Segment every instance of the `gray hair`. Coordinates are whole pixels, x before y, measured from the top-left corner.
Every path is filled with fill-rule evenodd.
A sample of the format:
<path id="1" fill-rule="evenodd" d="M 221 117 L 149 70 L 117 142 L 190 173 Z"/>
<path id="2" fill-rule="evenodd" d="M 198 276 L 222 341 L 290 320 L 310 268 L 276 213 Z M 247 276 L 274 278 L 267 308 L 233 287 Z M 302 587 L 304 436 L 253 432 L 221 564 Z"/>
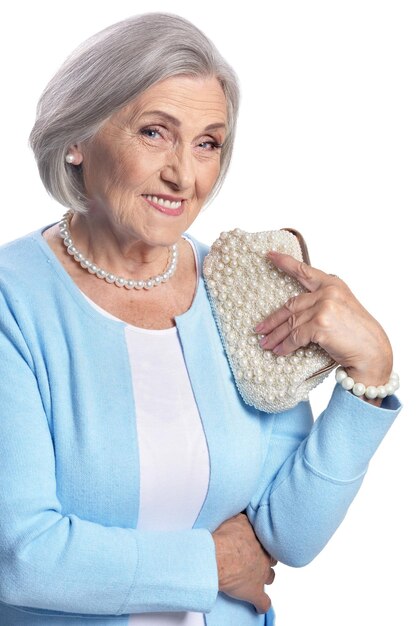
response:
<path id="1" fill-rule="evenodd" d="M 212 42 L 192 23 L 178 15 L 152 12 L 132 17 L 112 25 L 89 38 L 74 51 L 50 81 L 43 92 L 38 103 L 36 120 L 30 135 L 30 144 L 34 152 L 42 181 L 48 192 L 61 204 L 84 213 L 87 207 L 81 166 L 70 165 L 64 162 L 69 146 L 92 138 L 106 120 L 140 94 L 159 81 L 177 75 L 185 75 L 198 77 L 215 76 L 222 86 L 227 104 L 227 133 L 221 152 L 220 173 L 207 200 L 212 200 L 222 185 L 231 160 L 239 105 L 239 84 L 235 72 L 220 54 Z"/>

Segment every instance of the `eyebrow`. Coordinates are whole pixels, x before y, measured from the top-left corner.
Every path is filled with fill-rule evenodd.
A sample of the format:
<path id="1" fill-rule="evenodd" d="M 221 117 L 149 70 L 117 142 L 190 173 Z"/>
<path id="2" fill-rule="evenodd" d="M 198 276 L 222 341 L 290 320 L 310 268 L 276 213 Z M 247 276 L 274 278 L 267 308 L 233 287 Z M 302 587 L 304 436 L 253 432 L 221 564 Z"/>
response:
<path id="1" fill-rule="evenodd" d="M 159 110 L 153 110 L 151 111 L 147 111 L 143 112 L 143 115 L 158 115 L 164 118 L 168 121 L 175 125 L 176 127 L 180 127 L 181 123 L 178 119 L 171 115 L 163 111 Z M 212 123 L 205 127 L 204 131 L 212 130 L 220 128 L 226 128 L 226 125 L 223 123 Z"/>

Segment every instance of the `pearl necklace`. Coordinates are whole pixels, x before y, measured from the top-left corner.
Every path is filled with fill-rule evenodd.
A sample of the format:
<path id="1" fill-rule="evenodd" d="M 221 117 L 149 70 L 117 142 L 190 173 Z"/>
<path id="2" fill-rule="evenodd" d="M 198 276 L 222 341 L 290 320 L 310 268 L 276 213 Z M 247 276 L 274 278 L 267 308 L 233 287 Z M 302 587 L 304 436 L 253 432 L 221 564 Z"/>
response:
<path id="1" fill-rule="evenodd" d="M 87 258 L 78 250 L 74 244 L 69 227 L 70 220 L 72 216 L 72 211 L 67 211 L 59 223 L 59 230 L 68 254 L 86 270 L 100 279 L 104 279 L 108 283 L 128 289 L 150 289 L 163 283 L 168 281 L 172 276 L 176 269 L 178 258 L 178 251 L 176 242 L 170 247 L 171 253 L 171 261 L 162 274 L 151 277 L 146 280 L 139 280 L 127 279 L 116 275 L 101 268 Z"/>

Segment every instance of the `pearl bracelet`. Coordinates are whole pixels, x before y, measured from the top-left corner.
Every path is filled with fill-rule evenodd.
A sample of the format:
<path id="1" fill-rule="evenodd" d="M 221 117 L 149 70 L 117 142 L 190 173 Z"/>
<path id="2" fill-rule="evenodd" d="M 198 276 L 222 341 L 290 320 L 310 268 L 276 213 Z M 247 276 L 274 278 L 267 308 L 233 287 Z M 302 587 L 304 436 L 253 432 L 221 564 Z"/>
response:
<path id="1" fill-rule="evenodd" d="M 371 385 L 367 387 L 362 383 L 356 383 L 347 373 L 342 367 L 338 367 L 335 376 L 337 382 L 341 384 L 344 389 L 351 390 L 353 394 L 359 397 L 365 395 L 367 399 L 384 398 L 387 396 L 393 395 L 399 387 L 399 377 L 397 373 L 393 372 L 391 374 L 389 380 L 385 385 L 375 386 Z"/>

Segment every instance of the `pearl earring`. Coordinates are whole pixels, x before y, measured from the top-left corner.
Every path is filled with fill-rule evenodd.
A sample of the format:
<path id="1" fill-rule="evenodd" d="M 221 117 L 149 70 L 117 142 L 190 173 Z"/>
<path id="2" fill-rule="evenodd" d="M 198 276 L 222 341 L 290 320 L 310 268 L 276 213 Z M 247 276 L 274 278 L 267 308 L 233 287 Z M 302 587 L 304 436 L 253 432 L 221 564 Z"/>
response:
<path id="1" fill-rule="evenodd" d="M 65 161 L 69 164 L 71 164 L 73 163 L 75 158 L 73 154 L 68 153 L 65 157 Z"/>

